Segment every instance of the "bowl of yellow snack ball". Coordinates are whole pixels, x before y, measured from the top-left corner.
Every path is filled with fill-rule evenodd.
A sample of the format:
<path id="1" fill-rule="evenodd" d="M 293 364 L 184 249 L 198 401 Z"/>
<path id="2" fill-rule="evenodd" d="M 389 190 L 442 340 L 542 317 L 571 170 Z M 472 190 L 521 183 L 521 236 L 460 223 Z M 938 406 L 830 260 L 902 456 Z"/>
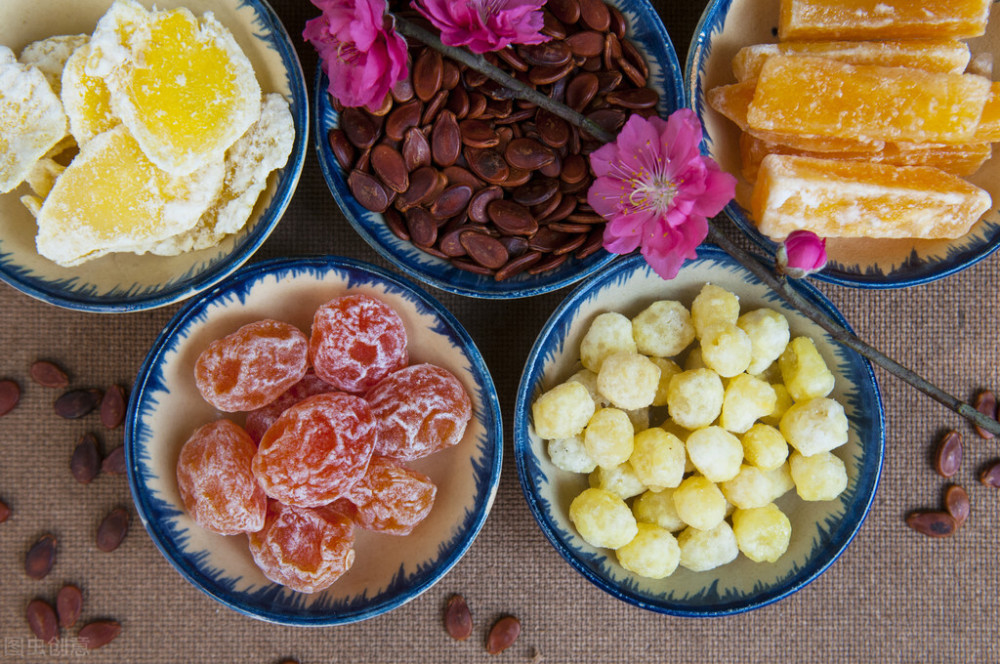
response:
<path id="1" fill-rule="evenodd" d="M 639 255 L 616 262 L 575 290 L 555 311 L 539 335 L 525 365 L 515 408 L 514 449 L 522 491 L 543 533 L 572 567 L 609 594 L 642 608 L 673 615 L 714 616 L 742 612 L 780 600 L 811 582 L 839 557 L 861 527 L 874 498 L 884 455 L 884 417 L 880 394 L 870 364 L 785 303 L 725 252 L 704 246 L 671 282 L 660 279 Z M 792 286 L 836 321 L 846 323 L 831 303 L 810 284 L 797 282 Z"/>
<path id="2" fill-rule="evenodd" d="M 0 5 L 0 155 L 0 280 L 35 298 L 66 308 L 100 312 L 145 310 L 178 302 L 219 282 L 250 258 L 277 225 L 298 183 L 306 151 L 308 108 L 304 78 L 292 42 L 277 16 L 264 0 L 171 0 L 156 3 L 133 0 L 81 0 L 70 5 L 51 1 L 9 0 Z"/>

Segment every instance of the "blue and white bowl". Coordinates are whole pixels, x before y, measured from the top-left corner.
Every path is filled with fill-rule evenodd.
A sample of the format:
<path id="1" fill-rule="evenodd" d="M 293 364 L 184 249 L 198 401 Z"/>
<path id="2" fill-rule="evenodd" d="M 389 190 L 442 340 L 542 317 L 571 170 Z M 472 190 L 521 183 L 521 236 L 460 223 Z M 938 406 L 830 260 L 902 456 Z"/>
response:
<path id="1" fill-rule="evenodd" d="M 498 401 L 492 378 L 475 344 L 459 323 L 442 305 L 405 279 L 358 261 L 328 257 L 273 260 L 251 265 L 187 304 L 169 323 L 151 349 L 137 377 L 126 421 L 125 446 L 129 483 L 140 518 L 157 547 L 184 578 L 217 601 L 241 613 L 270 622 L 306 626 L 350 623 L 382 614 L 420 595 L 445 575 L 465 553 L 481 529 L 492 506 L 500 476 L 502 452 L 502 428 Z M 252 562 L 246 535 L 220 536 L 200 528 L 185 512 L 178 491 L 175 470 L 180 448 L 195 429 L 221 415 L 202 399 L 195 385 L 193 367 L 198 356 L 210 342 L 258 319 L 273 318 L 295 324 L 308 335 L 314 311 L 321 304 L 346 293 L 363 293 L 380 298 L 400 313 L 408 333 L 410 362 L 433 362 L 457 375 L 472 399 L 473 417 L 460 444 L 406 465 L 431 477 L 438 488 L 435 503 L 428 517 L 408 536 L 399 537 L 356 529 L 356 559 L 352 568 L 327 590 L 313 594 L 298 593 L 268 581 Z"/>
<path id="2" fill-rule="evenodd" d="M 0 197 L 0 278 L 15 288 L 42 301 L 70 309 L 98 312 L 124 312 L 150 309 L 179 302 L 219 282 L 247 261 L 275 228 L 295 191 L 305 158 L 309 123 L 309 107 L 303 71 L 292 43 L 282 23 L 265 0 L 167 0 L 155 2 L 159 10 L 185 6 L 198 16 L 210 10 L 232 33 L 252 63 L 263 92 L 281 93 L 290 104 L 297 136 L 286 165 L 270 175 L 267 188 L 262 193 L 245 228 L 214 247 L 177 256 L 138 255 L 127 253 L 110 254 L 75 267 L 61 267 L 38 254 L 35 247 L 36 223 L 18 198 L 29 191 L 26 184 Z M 0 4 L 0 43 L 19 53 L 26 44 L 55 35 L 92 33 L 99 18 L 106 12 L 112 0 L 76 0 L 70 4 L 49 0 L 6 0 Z M 154 3 L 142 0 L 148 8 Z"/>
<path id="3" fill-rule="evenodd" d="M 648 610 L 680 616 L 717 616 L 742 612 L 769 604 L 796 592 L 823 573 L 845 550 L 863 523 L 874 497 L 884 456 L 884 417 L 881 399 L 870 364 L 855 352 L 838 345 L 820 328 L 789 307 L 754 276 L 719 249 L 702 247 L 696 260 L 687 262 L 675 279 L 668 282 L 658 277 L 638 255 L 609 266 L 575 289 L 550 318 L 539 335 L 526 362 L 518 393 L 514 417 L 514 452 L 523 493 L 543 533 L 564 559 L 588 580 L 618 599 Z M 666 579 L 654 580 L 635 575 L 619 565 L 613 551 L 590 546 L 577 533 L 567 514 L 572 499 L 588 486 L 588 476 L 561 471 L 549 459 L 544 441 L 535 434 L 531 418 L 531 404 L 540 394 L 570 377 L 578 368 L 580 342 L 594 316 L 609 310 L 633 317 L 655 300 L 674 299 L 689 305 L 705 283 L 711 282 L 738 295 L 742 311 L 767 306 L 787 316 L 793 336 L 811 336 L 837 379 L 832 396 L 844 405 L 850 425 L 849 442 L 833 452 L 845 462 L 849 480 L 846 490 L 834 501 L 804 503 L 793 490 L 775 502 L 791 521 L 792 534 L 789 549 L 776 563 L 756 563 L 741 555 L 735 561 L 711 571 L 696 573 L 681 567 Z M 796 283 L 800 293 L 841 324 L 847 324 L 826 298 L 809 284 Z"/>
<path id="4" fill-rule="evenodd" d="M 430 255 L 394 235 L 386 224 L 382 215 L 363 208 L 352 195 L 346 183 L 346 175 L 334 155 L 327 139 L 328 131 L 338 126 L 338 114 L 331 106 L 326 77 L 318 67 L 315 78 L 314 105 L 316 119 L 315 145 L 326 181 L 335 199 L 353 227 L 373 248 L 394 265 L 415 279 L 451 293 L 475 297 L 496 299 L 528 297 L 552 291 L 574 283 L 611 262 L 616 257 L 602 249 L 582 260 L 571 259 L 558 268 L 536 276 L 524 272 L 502 282 L 453 267 L 447 261 Z M 660 93 L 661 101 L 657 110 L 664 117 L 684 104 L 683 79 L 675 51 L 659 16 L 647 0 L 609 0 L 621 10 L 629 22 L 629 37 L 646 58 L 650 69 L 649 85 Z"/>
<path id="5" fill-rule="evenodd" d="M 738 178 L 736 198 L 724 212 L 758 245 L 773 256 L 777 245 L 758 231 L 749 215 L 751 186 L 742 178 L 739 148 L 739 129 L 730 121 L 709 107 L 706 100 L 706 91 L 717 86 L 736 82 L 731 67 L 732 58 L 740 48 L 754 44 L 776 42 L 779 0 L 711 0 L 703 14 L 689 49 L 685 72 L 685 86 L 688 102 L 705 124 L 704 150 L 719 162 L 721 167 Z M 963 237 L 955 240 L 861 239 L 832 239 L 827 240 L 828 267 L 812 276 L 819 280 L 851 287 L 882 289 L 923 284 L 954 274 L 989 256 L 1000 247 L 1000 214 L 995 206 Z M 991 159 L 969 181 L 989 191 L 995 205 L 1000 201 L 1000 159 Z M 977 53 L 1000 54 L 1000 21 L 990 21 L 986 36 L 968 42 L 974 58 Z"/>

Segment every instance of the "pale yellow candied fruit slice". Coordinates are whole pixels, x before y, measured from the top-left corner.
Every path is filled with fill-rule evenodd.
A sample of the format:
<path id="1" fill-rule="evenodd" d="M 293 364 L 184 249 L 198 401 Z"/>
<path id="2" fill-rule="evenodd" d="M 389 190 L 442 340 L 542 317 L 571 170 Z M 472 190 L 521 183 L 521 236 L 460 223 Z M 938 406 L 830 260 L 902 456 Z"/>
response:
<path id="1" fill-rule="evenodd" d="M 753 130 L 796 134 L 843 137 L 857 140 L 932 143 L 972 143 L 990 92 L 990 81 L 976 75 L 933 73 L 909 68 L 868 65 L 851 65 L 824 58 L 776 55 L 764 63 L 747 115 L 748 127 Z"/>
<path id="2" fill-rule="evenodd" d="M 955 238 L 963 236 L 991 205 L 989 193 L 957 177 L 931 167 L 907 167 L 791 156 L 771 155 L 764 158 L 752 196 L 752 215 L 761 232 L 775 240 L 783 239 L 794 230 L 807 229 L 825 237 L 917 238 Z"/>
<path id="3" fill-rule="evenodd" d="M 959 40 L 941 39 L 937 40 L 893 41 L 844 41 L 786 42 L 775 44 L 756 44 L 741 48 L 732 61 L 733 72 L 739 82 L 757 79 L 765 61 L 774 55 L 808 55 L 828 58 L 851 64 L 910 67 L 927 71 L 959 74 L 964 72 L 970 60 L 970 51 L 967 44 Z"/>
<path id="4" fill-rule="evenodd" d="M 965 38 L 979 36 L 985 33 L 991 1 L 984 0 L 781 0 L 778 33 L 780 40 L 805 39 L 874 39 Z"/>
<path id="5" fill-rule="evenodd" d="M 976 130 L 974 138 L 978 142 L 995 142 L 1000 141 L 1000 82 L 994 82 L 991 86 L 990 94 L 985 104 L 979 125 Z"/>
<path id="6" fill-rule="evenodd" d="M 22 64 L 33 66 L 42 72 L 56 96 L 60 94 L 62 73 L 66 63 L 75 50 L 89 41 L 89 36 L 85 34 L 76 35 L 59 35 L 30 43 L 22 50 L 19 59 Z"/>
<path id="7" fill-rule="evenodd" d="M 220 161 L 185 177 L 172 176 L 158 168 L 148 160 L 124 126 L 120 125 L 90 141 L 56 181 L 37 216 L 38 230 L 36 245 L 39 253 L 61 265 L 72 266 L 112 251 L 124 251 L 183 232 L 195 224 L 221 189 L 224 167 Z"/>
<path id="8" fill-rule="evenodd" d="M 79 146 L 83 145 L 95 136 L 111 129 L 120 122 L 111 109 L 110 94 L 102 78 L 86 74 L 85 67 L 91 48 L 84 44 L 67 61 L 62 74 L 61 99 L 70 124 L 70 131 Z"/>

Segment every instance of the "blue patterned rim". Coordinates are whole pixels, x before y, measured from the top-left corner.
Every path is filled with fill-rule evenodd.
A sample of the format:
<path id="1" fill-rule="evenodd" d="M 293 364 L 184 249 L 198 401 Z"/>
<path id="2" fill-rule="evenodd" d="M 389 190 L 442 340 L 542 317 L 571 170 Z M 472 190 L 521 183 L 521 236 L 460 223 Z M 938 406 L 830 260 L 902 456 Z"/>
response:
<path id="1" fill-rule="evenodd" d="M 570 260 L 554 270 L 535 276 L 523 273 L 504 281 L 478 275 L 453 267 L 445 261 L 422 252 L 410 243 L 400 240 L 388 229 L 381 214 L 371 212 L 361 206 L 349 191 L 343 172 L 327 140 L 328 131 L 338 125 L 338 115 L 331 105 L 327 91 L 328 79 L 317 66 L 314 89 L 315 129 L 315 144 L 321 168 L 331 193 L 354 229 L 367 243 L 386 259 L 413 278 L 453 294 L 489 299 L 508 299 L 535 296 L 568 286 L 611 263 L 617 257 L 602 249 L 583 260 Z M 650 85 L 661 93 L 660 114 L 664 116 L 685 105 L 683 78 L 673 45 L 659 16 L 647 0 L 609 0 L 629 19 L 631 38 L 644 53 L 650 54 Z"/>
<path id="2" fill-rule="evenodd" d="M 214 285 L 245 263 L 265 241 L 281 218 L 295 191 L 305 160 L 309 122 L 309 106 L 303 70 L 290 38 L 278 16 L 265 0 L 240 0 L 242 6 L 251 7 L 255 12 L 256 37 L 280 54 L 292 98 L 290 103 L 295 129 L 295 140 L 287 164 L 280 170 L 275 192 L 270 203 L 252 229 L 230 253 L 218 255 L 188 269 L 185 273 L 174 276 L 169 282 L 146 287 L 135 284 L 121 284 L 109 292 L 99 292 L 96 286 L 87 283 L 77 276 L 54 279 L 47 279 L 16 263 L 14 254 L 0 251 L 0 279 L 23 293 L 50 304 L 70 309 L 100 313 L 119 313 L 152 309 L 182 301 Z"/>
<path id="3" fill-rule="evenodd" d="M 633 255 L 606 268 L 576 288 L 557 308 L 539 334 L 526 362 L 518 390 L 514 416 L 514 452 L 521 488 L 532 514 L 548 540 L 563 558 L 590 582 L 616 598 L 644 609 L 675 616 L 710 617 L 740 613 L 773 603 L 801 589 L 820 575 L 840 556 L 860 529 L 872 505 L 881 472 L 885 448 L 884 413 L 880 394 L 870 363 L 852 350 L 837 345 L 838 352 L 847 365 L 845 373 L 857 391 L 847 397 L 850 424 L 863 443 L 858 465 L 858 476 L 838 500 L 845 506 L 840 519 L 831 518 L 817 526 L 819 538 L 804 564 L 794 566 L 785 577 L 769 586 L 758 582 L 751 592 L 742 595 L 734 589 L 720 591 L 718 580 L 694 594 L 678 598 L 667 592 L 655 593 L 645 590 L 631 577 L 616 582 L 605 570 L 610 553 L 589 546 L 554 520 L 553 515 L 557 509 L 541 490 L 550 483 L 535 451 L 529 431 L 532 400 L 541 392 L 544 366 L 561 351 L 579 309 L 606 288 L 620 288 L 632 274 L 642 270 L 654 274 L 641 256 Z M 719 248 L 703 246 L 698 249 L 698 258 L 684 265 L 716 264 L 752 284 L 762 283 Z M 795 281 L 792 286 L 833 320 L 850 329 L 846 321 L 821 292 L 807 282 Z M 769 290 L 766 297 L 771 305 L 780 310 L 784 302 Z M 664 282 L 665 296 L 668 292 L 669 282 Z"/>
<path id="4" fill-rule="evenodd" d="M 994 212 L 994 219 L 980 219 L 980 237 L 964 246 L 952 245 L 943 258 L 921 257 L 915 249 L 896 269 L 885 272 L 877 265 L 850 265 L 831 261 L 825 269 L 811 276 L 817 280 L 843 286 L 870 289 L 891 289 L 926 284 L 955 274 L 990 256 L 1000 248 L 1000 220 Z M 705 92 L 702 84 L 706 63 L 711 53 L 714 35 L 722 32 L 726 18 L 734 0 L 712 0 L 705 9 L 696 28 L 688 53 L 685 68 L 685 82 L 688 104 L 702 118 L 706 110 Z M 759 247 L 773 257 L 779 245 L 759 232 L 743 207 L 733 200 L 724 210 L 726 215 Z M 706 133 L 702 145 L 702 152 L 709 155 L 711 139 Z"/>
<path id="5" fill-rule="evenodd" d="M 238 270 L 230 279 L 186 304 L 171 320 L 154 343 L 140 369 L 130 400 L 124 438 L 125 454 L 129 484 L 140 519 L 159 550 L 181 576 L 209 596 L 237 612 L 269 622 L 300 626 L 323 626 L 352 623 L 380 615 L 417 597 L 443 577 L 463 556 L 484 525 L 498 488 L 502 462 L 502 423 L 496 390 L 488 369 L 474 342 L 454 316 L 430 295 L 406 279 L 360 261 L 335 256 L 267 260 Z M 475 414 L 484 431 L 471 462 L 475 479 L 475 506 L 467 509 L 451 540 L 440 542 L 436 558 L 424 562 L 408 575 L 401 567 L 384 590 L 374 595 L 364 593 L 340 600 L 320 600 L 306 605 L 303 595 L 271 583 L 253 592 L 241 592 L 235 588 L 240 579 L 227 576 L 225 570 L 211 568 L 207 563 L 208 551 L 188 552 L 182 549 L 189 535 L 175 521 L 182 511 L 154 493 L 149 484 L 157 478 L 150 468 L 150 443 L 155 435 L 144 419 L 160 405 L 158 397 L 169 393 L 165 377 L 165 357 L 177 349 L 190 332 L 191 327 L 205 321 L 212 306 L 222 303 L 242 304 L 253 288 L 267 278 L 282 279 L 304 274 L 320 277 L 331 273 L 342 274 L 348 287 L 376 284 L 408 300 L 420 313 L 437 318 L 433 331 L 449 340 L 453 347 L 461 348 L 475 379 L 478 400 L 484 410 Z"/>

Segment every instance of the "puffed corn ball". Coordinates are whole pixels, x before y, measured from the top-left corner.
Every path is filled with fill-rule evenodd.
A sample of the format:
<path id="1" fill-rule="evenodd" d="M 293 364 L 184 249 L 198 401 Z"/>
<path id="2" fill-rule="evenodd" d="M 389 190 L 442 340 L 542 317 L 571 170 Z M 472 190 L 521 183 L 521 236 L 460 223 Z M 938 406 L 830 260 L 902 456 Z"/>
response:
<path id="1" fill-rule="evenodd" d="M 566 382 L 578 382 L 586 387 L 597 408 L 607 407 L 611 405 L 609 401 L 598 392 L 597 385 L 597 374 L 589 369 L 582 369 L 571 376 Z"/>
<path id="2" fill-rule="evenodd" d="M 743 447 L 744 458 L 749 463 L 763 470 L 770 470 L 783 464 L 788 456 L 788 446 L 780 431 L 774 427 L 763 423 L 754 424 L 743 436 L 741 440 Z"/>
<path id="3" fill-rule="evenodd" d="M 613 405 L 626 410 L 645 408 L 652 403 L 659 385 L 660 368 L 646 357 L 637 352 L 615 352 L 605 358 L 598 373 L 597 384 L 599 393 L 609 399 Z"/>
<path id="4" fill-rule="evenodd" d="M 723 379 L 735 376 L 746 371 L 751 361 L 752 346 L 749 336 L 741 329 L 734 324 L 728 323 L 721 323 L 708 327 L 700 336 L 701 356 L 705 366 L 719 374 Z"/>
<path id="5" fill-rule="evenodd" d="M 684 305 L 677 301 L 665 300 L 652 303 L 632 320 L 632 331 L 638 352 L 646 355 L 660 357 L 672 357 L 682 352 L 695 340 L 695 329 L 691 321 L 691 315 Z"/>
<path id="6" fill-rule="evenodd" d="M 569 517 L 580 535 L 585 541 L 593 546 L 615 549 L 625 545 L 633 539 L 638 532 L 637 523 L 628 506 L 621 498 L 610 492 L 595 488 L 588 488 L 579 494 L 571 503 L 569 510 Z"/>
<path id="7" fill-rule="evenodd" d="M 692 322 L 698 337 L 702 337 L 706 329 L 716 324 L 736 324 L 739 316 L 739 301 L 736 295 L 718 286 L 711 284 L 706 284 L 692 302 L 691 311 Z"/>
<path id="8" fill-rule="evenodd" d="M 825 501 L 834 499 L 846 489 L 848 481 L 845 464 L 840 458 L 828 452 L 821 453 L 806 457 L 797 452 L 793 452 L 789 459 L 790 472 L 800 499 L 807 501 Z"/>
<path id="9" fill-rule="evenodd" d="M 626 352 L 633 353 L 637 352 L 636 344 L 633 337 L 632 322 L 622 314 L 611 312 L 607 312 L 599 315 L 594 319 L 581 342 L 580 351 L 581 362 L 585 368 L 597 373 L 600 369 L 605 358 L 617 352 Z"/>
<path id="10" fill-rule="evenodd" d="M 544 439 L 552 439 L 569 438 L 578 434 L 583 430 L 595 411 L 595 405 L 586 388 L 578 382 L 567 382 L 556 386 L 539 397 L 532 405 L 533 424 L 537 435 Z"/>
<path id="11" fill-rule="evenodd" d="M 634 468 L 627 461 L 613 468 L 603 468 L 599 466 L 587 477 L 590 487 L 604 490 L 613 493 L 624 500 L 639 495 L 645 491 L 646 487 L 636 474 Z"/>
<path id="12" fill-rule="evenodd" d="M 648 358 L 661 369 L 660 377 L 655 395 L 653 400 L 650 406 L 666 406 L 668 402 L 668 394 L 670 381 L 673 376 L 682 372 L 681 367 L 674 361 L 668 358 L 655 357 Z"/>
<path id="13" fill-rule="evenodd" d="M 674 503 L 677 513 L 683 522 L 688 525 L 701 530 L 709 530 L 724 520 L 727 501 L 718 486 L 710 480 L 700 475 L 692 475 L 681 482 L 680 486 L 676 488 L 673 494 Z"/>
<path id="14" fill-rule="evenodd" d="M 780 419 L 779 429 L 787 442 L 804 456 L 808 456 L 829 451 L 848 442 L 848 421 L 842 405 L 831 398 L 816 398 L 808 401 L 793 404 Z"/>
<path id="15" fill-rule="evenodd" d="M 732 378 L 725 388 L 720 420 L 720 424 L 724 429 L 736 433 L 744 433 L 749 430 L 759 418 L 771 414 L 777 402 L 777 396 L 770 384 L 747 374 L 741 374 Z"/>
<path id="16" fill-rule="evenodd" d="M 634 437 L 633 449 L 629 461 L 637 477 L 645 486 L 655 490 L 677 487 L 682 482 L 686 460 L 685 444 L 676 436 L 660 428 L 653 428 L 637 433 Z"/>
<path id="17" fill-rule="evenodd" d="M 739 472 L 743 457 L 743 448 L 740 439 L 719 426 L 710 426 L 693 432 L 687 437 L 686 444 L 687 453 L 696 469 L 709 480 L 713 482 L 722 482 L 732 479 Z"/>
<path id="18" fill-rule="evenodd" d="M 732 562 L 739 554 L 738 544 L 732 528 L 727 521 L 722 521 L 709 530 L 701 530 L 694 528 L 688 528 L 681 532 L 677 539 L 681 552 L 679 565 L 694 572 L 707 571 Z"/>
<path id="19" fill-rule="evenodd" d="M 680 373 L 671 378 L 667 396 L 667 406 L 670 417 L 678 424 L 686 429 L 693 430 L 712 424 L 720 414 L 724 398 L 724 390 L 720 376 L 709 369 L 695 369 Z"/>
<path id="20" fill-rule="evenodd" d="M 764 371 L 777 360 L 789 343 L 790 333 L 787 319 L 781 314 L 771 309 L 763 308 L 745 313 L 739 317 L 736 324 L 747 334 L 751 342 L 751 361 L 746 370 L 747 374 L 755 375 Z"/>
<path id="21" fill-rule="evenodd" d="M 748 465 L 742 465 L 736 476 L 727 481 L 720 483 L 720 488 L 727 501 L 739 509 L 748 509 L 762 507 L 772 501 L 773 485 L 766 472 L 756 467 Z"/>
<path id="22" fill-rule="evenodd" d="M 646 523 L 637 523 L 638 532 L 631 542 L 616 550 L 616 555 L 622 567 L 638 575 L 654 579 L 661 579 L 670 576 L 676 569 L 680 561 L 681 551 L 677 540 L 671 532 L 654 524 Z"/>
<path id="23" fill-rule="evenodd" d="M 774 562 L 788 550 L 791 534 L 791 523 L 787 516 L 772 502 L 766 505 L 749 509 L 737 509 L 732 516 L 733 530 L 739 550 L 751 560 L 755 562 Z"/>
<path id="24" fill-rule="evenodd" d="M 582 436 L 577 435 L 568 438 L 548 440 L 547 450 L 550 458 L 556 467 L 569 472 L 585 474 L 594 470 L 597 465 L 587 452 Z"/>
<path id="25" fill-rule="evenodd" d="M 626 412 L 616 408 L 601 408 L 594 413 L 587 424 L 583 438 L 587 454 L 601 467 L 612 468 L 628 460 L 633 450 L 634 427 Z"/>
<path id="26" fill-rule="evenodd" d="M 784 384 L 792 398 L 797 402 L 826 396 L 833 390 L 835 379 L 812 340 L 806 337 L 797 337 L 790 342 L 778 361 Z"/>
<path id="27" fill-rule="evenodd" d="M 634 516 L 638 522 L 652 523 L 672 532 L 680 531 L 688 525 L 678 515 L 673 499 L 674 489 L 668 488 L 658 492 L 652 491 L 643 492 L 633 503 L 632 508 Z"/>

